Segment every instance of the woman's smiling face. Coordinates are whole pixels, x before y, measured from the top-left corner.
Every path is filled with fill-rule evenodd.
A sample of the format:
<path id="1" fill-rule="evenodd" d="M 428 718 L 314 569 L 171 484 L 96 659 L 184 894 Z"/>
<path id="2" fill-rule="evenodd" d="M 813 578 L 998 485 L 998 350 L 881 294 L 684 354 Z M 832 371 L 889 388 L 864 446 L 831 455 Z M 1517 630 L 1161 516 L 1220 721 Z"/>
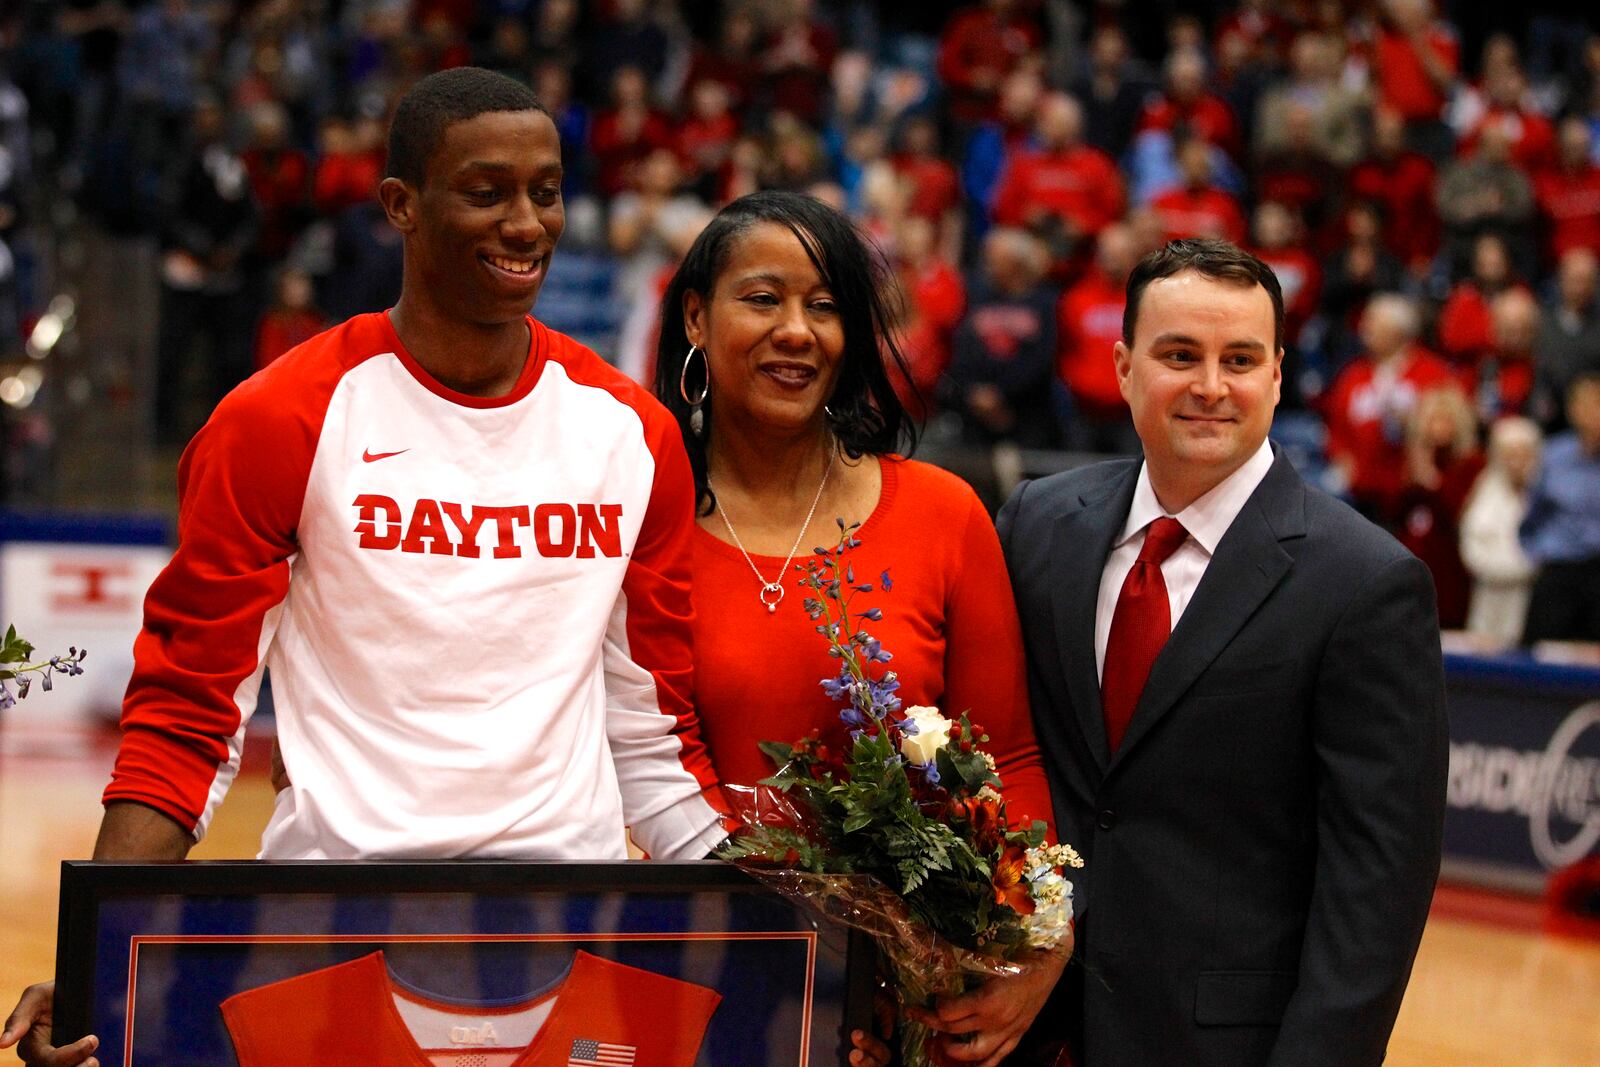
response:
<path id="1" fill-rule="evenodd" d="M 779 223 L 759 222 L 738 237 L 709 294 L 686 292 L 684 300 L 685 331 L 690 341 L 705 351 L 711 375 L 711 392 L 719 426 L 744 426 L 759 433 L 794 433 L 822 426 L 824 405 L 833 393 L 845 347 L 845 333 L 837 301 L 794 231 Z"/>

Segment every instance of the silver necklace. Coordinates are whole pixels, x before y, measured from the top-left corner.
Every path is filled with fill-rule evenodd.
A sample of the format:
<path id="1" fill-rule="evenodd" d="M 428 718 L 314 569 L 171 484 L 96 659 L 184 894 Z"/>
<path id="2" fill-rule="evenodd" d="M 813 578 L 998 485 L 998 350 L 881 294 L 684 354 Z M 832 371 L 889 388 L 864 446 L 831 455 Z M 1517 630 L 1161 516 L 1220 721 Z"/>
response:
<path id="1" fill-rule="evenodd" d="M 726 513 L 707 473 L 707 486 L 712 490 L 716 509 L 752 571 L 762 584 L 758 596 L 769 612 L 774 614 L 785 593 L 781 581 L 796 553 L 803 537 L 811 522 L 831 472 L 833 458 L 830 454 L 819 486 L 808 513 L 784 562 L 777 577 L 770 582 L 760 573 Z"/>

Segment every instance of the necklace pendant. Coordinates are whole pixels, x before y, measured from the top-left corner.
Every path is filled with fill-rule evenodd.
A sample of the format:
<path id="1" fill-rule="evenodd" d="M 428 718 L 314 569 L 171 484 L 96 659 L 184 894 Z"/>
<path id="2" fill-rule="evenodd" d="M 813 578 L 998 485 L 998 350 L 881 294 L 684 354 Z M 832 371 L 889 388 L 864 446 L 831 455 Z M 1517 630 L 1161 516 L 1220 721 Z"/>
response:
<path id="1" fill-rule="evenodd" d="M 781 584 L 774 582 L 763 584 L 759 594 L 760 600 L 767 608 L 769 614 L 775 613 L 776 608 L 784 596 L 784 590 Z"/>

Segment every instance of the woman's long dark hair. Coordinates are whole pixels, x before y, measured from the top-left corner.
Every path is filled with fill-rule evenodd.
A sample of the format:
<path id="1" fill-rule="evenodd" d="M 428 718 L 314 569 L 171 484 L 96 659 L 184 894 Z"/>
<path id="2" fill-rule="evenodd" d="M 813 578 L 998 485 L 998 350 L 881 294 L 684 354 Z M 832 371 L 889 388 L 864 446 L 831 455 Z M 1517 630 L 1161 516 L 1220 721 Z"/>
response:
<path id="1" fill-rule="evenodd" d="M 661 305 L 655 393 L 678 421 L 693 469 L 700 513 L 709 513 L 715 502 L 707 482 L 706 443 L 714 416 L 715 394 L 708 395 L 701 406 L 704 438 L 689 431 L 690 408 L 680 393 L 680 378 L 690 346 L 684 326 L 684 295 L 693 290 L 709 303 L 716 280 L 730 258 L 733 246 L 753 225 L 766 222 L 784 225 L 796 235 L 837 304 L 844 333 L 844 348 L 838 380 L 828 402 L 828 426 L 849 457 L 911 451 L 915 448 L 916 428 L 899 399 L 890 380 L 889 363 L 911 380 L 893 325 L 892 302 L 898 299 L 898 287 L 882 256 L 844 215 L 814 198 L 791 192 L 765 191 L 742 197 L 722 209 L 695 241 L 668 286 Z M 699 367 L 690 367 L 690 395 L 697 395 L 706 381 Z"/>

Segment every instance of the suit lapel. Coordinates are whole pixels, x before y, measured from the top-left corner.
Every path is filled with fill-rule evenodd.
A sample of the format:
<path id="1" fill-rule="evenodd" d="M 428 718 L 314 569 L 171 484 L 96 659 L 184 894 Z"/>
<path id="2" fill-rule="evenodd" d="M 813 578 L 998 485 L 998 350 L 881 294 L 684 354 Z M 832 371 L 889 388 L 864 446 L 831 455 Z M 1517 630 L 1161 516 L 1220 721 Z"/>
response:
<path id="1" fill-rule="evenodd" d="M 1304 484 L 1281 452 L 1270 471 L 1224 535 L 1177 627 L 1157 658 L 1114 763 L 1124 758 L 1176 705 L 1182 696 L 1224 649 L 1289 570 L 1292 560 L 1279 541 L 1304 535 Z"/>
<path id="2" fill-rule="evenodd" d="M 1096 606 L 1103 569 L 1113 543 L 1126 520 L 1140 467 L 1131 463 L 1126 475 L 1080 496 L 1080 508 L 1059 518 L 1053 532 L 1051 574 L 1055 622 L 1060 639 L 1058 648 L 1072 706 L 1084 738 L 1102 773 L 1110 761 L 1098 680 L 1095 647 Z"/>

